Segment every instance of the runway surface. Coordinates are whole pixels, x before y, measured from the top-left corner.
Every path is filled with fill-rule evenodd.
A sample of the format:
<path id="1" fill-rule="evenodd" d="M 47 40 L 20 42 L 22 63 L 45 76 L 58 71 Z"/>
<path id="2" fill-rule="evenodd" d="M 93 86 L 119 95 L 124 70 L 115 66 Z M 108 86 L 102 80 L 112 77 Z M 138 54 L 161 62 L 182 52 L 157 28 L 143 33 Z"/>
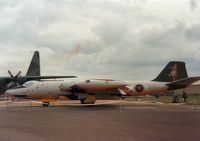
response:
<path id="1" fill-rule="evenodd" d="M 63 140 L 74 141 L 84 140 L 91 141 L 139 141 L 198 141 L 200 138 L 200 110 L 194 110 L 194 105 L 148 104 L 144 103 L 124 104 L 120 105 L 116 103 L 86 107 L 75 105 L 57 105 L 49 107 L 42 107 L 36 104 L 31 104 L 36 106 L 31 107 L 29 102 L 14 106 L 14 103 L 10 103 L 8 107 L 0 103 L 0 140 L 5 141 L 56 141 L 65 141 Z"/>

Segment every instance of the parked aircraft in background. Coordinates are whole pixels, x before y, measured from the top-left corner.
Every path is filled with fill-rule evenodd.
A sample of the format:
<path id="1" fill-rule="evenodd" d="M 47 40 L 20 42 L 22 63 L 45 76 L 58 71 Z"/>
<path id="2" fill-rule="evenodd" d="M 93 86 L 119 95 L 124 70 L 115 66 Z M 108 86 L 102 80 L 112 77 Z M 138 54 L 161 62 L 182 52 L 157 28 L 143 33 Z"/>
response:
<path id="1" fill-rule="evenodd" d="M 27 82 L 21 86 L 10 89 L 5 94 L 11 95 L 17 98 L 34 99 L 38 99 L 42 100 L 44 106 L 48 106 L 50 102 L 59 98 L 59 96 L 64 96 L 69 99 L 80 100 L 82 104 L 88 104 L 95 103 L 96 100 L 101 99 L 118 99 L 123 96 L 146 95 L 169 91 L 170 90 L 174 90 L 188 87 L 189 86 L 200 79 L 200 77 L 188 77 L 188 76 L 184 62 L 172 61 L 167 64 L 167 65 L 162 71 L 154 80 L 150 81 L 122 81 L 107 79 L 95 79 L 81 80 L 77 78 L 69 79 L 62 81 L 44 81 L 40 82 L 36 81 L 31 81 Z"/>
<path id="2" fill-rule="evenodd" d="M 30 64 L 28 70 L 26 74 L 26 76 L 21 76 L 21 71 L 20 71 L 14 76 L 9 70 L 8 72 L 10 76 L 11 77 L 0 77 L 0 94 L 3 94 L 7 89 L 24 84 L 26 82 L 32 80 L 48 79 L 61 78 L 72 78 L 76 76 L 40 76 L 40 59 L 39 52 L 37 51 L 35 51 Z"/>

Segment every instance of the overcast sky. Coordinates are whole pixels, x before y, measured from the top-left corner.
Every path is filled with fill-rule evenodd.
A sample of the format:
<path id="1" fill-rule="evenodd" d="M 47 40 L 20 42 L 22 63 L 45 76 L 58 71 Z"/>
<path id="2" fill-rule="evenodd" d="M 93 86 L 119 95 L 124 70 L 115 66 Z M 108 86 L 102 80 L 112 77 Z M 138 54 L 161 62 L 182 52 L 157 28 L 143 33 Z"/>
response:
<path id="1" fill-rule="evenodd" d="M 200 0 L 0 0 L 0 71 L 0 75 L 8 75 L 6 70 L 10 69 L 15 74 L 19 69 L 25 74 L 34 51 L 39 49 L 41 58 L 41 69 L 42 75 L 75 75 L 92 78 L 107 78 L 133 80 L 152 80 L 170 60 L 186 61 L 189 75 L 200 75 Z"/>

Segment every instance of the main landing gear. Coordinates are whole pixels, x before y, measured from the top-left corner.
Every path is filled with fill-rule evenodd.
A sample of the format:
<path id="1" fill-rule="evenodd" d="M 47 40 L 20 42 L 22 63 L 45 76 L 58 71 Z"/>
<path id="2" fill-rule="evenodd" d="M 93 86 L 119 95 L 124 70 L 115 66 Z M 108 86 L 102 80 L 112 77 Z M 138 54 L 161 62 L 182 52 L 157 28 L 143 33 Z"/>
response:
<path id="1" fill-rule="evenodd" d="M 81 99 L 80 102 L 81 100 L 81 104 L 95 104 L 95 101 L 87 102 L 86 103 L 85 99 Z"/>
<path id="2" fill-rule="evenodd" d="M 44 102 L 42 103 L 43 107 L 48 107 L 49 106 L 49 102 Z"/>
<path id="3" fill-rule="evenodd" d="M 82 99 L 80 99 L 81 104 L 95 104 L 96 100 L 96 97 L 93 95 L 88 95 L 86 98 Z"/>

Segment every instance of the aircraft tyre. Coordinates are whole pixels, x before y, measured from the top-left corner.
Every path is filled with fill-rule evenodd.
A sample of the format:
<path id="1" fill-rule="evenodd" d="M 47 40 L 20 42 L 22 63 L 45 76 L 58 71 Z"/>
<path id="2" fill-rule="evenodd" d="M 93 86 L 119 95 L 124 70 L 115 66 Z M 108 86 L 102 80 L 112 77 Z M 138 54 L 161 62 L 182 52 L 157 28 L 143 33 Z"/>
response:
<path id="1" fill-rule="evenodd" d="M 81 101 L 81 104 L 86 104 L 84 101 L 86 100 L 84 99 L 79 100 Z"/>
<path id="2" fill-rule="evenodd" d="M 85 102 L 85 99 L 81 99 L 80 102 L 81 100 L 81 104 L 95 104 L 94 100 L 93 102 Z"/>
<path id="3" fill-rule="evenodd" d="M 48 107 L 49 106 L 49 102 L 44 102 L 42 103 L 43 107 Z"/>

